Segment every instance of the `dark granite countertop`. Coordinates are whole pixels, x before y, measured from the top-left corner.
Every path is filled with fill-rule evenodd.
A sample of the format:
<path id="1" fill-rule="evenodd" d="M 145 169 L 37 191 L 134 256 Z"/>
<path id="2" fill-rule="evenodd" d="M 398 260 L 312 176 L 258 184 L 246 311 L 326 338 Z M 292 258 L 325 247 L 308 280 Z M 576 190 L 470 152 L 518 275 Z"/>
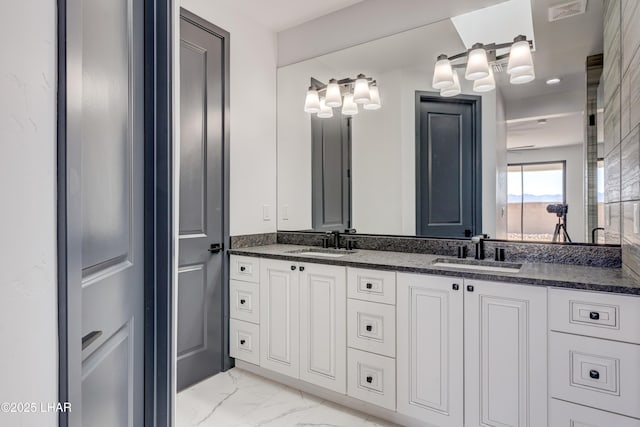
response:
<path id="1" fill-rule="evenodd" d="M 272 245 L 250 247 L 229 250 L 229 254 L 303 262 L 397 271 L 460 277 L 470 279 L 507 282 L 530 285 L 546 286 L 627 294 L 640 295 L 640 283 L 620 268 L 609 268 L 546 263 L 522 263 L 522 267 L 518 273 L 497 272 L 459 269 L 432 265 L 436 259 L 456 260 L 456 258 L 437 255 L 367 250 L 357 249 L 352 253 L 339 258 L 330 258 L 318 256 L 302 255 L 290 252 L 311 247 L 307 246 L 276 244 Z M 500 264 L 487 260 L 491 265 Z"/>

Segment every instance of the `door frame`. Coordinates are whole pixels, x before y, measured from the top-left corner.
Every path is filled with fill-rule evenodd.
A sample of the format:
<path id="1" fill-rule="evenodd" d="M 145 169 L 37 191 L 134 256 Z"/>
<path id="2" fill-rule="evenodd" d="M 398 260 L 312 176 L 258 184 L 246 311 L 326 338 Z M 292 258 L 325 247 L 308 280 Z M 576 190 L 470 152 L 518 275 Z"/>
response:
<path id="1" fill-rule="evenodd" d="M 421 224 L 422 212 L 421 201 L 423 194 L 426 190 L 421 188 L 420 176 L 421 160 L 421 122 L 420 107 L 422 102 L 446 103 L 448 104 L 457 103 L 470 105 L 472 109 L 473 125 L 472 139 L 473 143 L 472 162 L 474 182 L 472 189 L 472 199 L 474 204 L 473 211 L 473 225 L 477 233 L 482 231 L 482 183 L 483 185 L 482 167 L 482 97 L 475 95 L 459 95 L 452 97 L 442 97 L 438 92 L 420 91 L 415 91 L 415 149 L 416 223 L 416 235 L 421 236 Z"/>
<path id="2" fill-rule="evenodd" d="M 229 308 L 229 291 L 230 259 L 228 251 L 230 247 L 230 33 L 195 14 L 187 9 L 180 7 L 180 19 L 184 19 L 216 37 L 220 38 L 222 43 L 223 68 L 222 82 L 223 112 L 222 146 L 223 154 L 223 186 L 222 190 L 223 196 L 223 226 L 222 237 L 224 250 L 223 255 L 222 279 L 223 317 L 222 321 L 223 329 L 223 349 L 222 372 L 234 367 L 234 359 L 229 356 L 229 321 L 230 317 Z M 181 64 L 177 64 L 178 70 Z"/>
<path id="3" fill-rule="evenodd" d="M 145 320 L 144 414 L 145 426 L 170 427 L 173 416 L 174 385 L 173 352 L 173 280 L 174 238 L 173 215 L 174 194 L 173 125 L 173 1 L 144 0 L 144 61 L 145 65 L 144 100 L 144 208 L 145 236 L 144 240 Z M 68 182 L 67 169 L 67 68 L 67 14 L 76 12 L 67 10 L 67 0 L 57 0 L 57 174 L 57 196 L 58 316 L 58 345 L 59 349 L 58 370 L 58 401 L 80 405 L 81 329 L 81 288 L 69 286 L 66 275 L 70 265 L 69 252 L 78 249 L 68 240 L 67 231 Z M 59 425 L 63 427 L 81 424 L 71 413 L 59 412 Z"/>

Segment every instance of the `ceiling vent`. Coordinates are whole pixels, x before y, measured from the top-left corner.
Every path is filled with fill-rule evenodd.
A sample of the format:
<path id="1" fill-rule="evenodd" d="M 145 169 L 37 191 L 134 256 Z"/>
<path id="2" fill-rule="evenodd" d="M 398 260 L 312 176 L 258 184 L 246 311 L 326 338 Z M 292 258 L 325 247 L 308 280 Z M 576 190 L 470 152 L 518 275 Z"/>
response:
<path id="1" fill-rule="evenodd" d="M 586 9 L 587 0 L 575 0 L 550 7 L 548 10 L 548 18 L 549 22 L 557 21 L 585 13 Z"/>

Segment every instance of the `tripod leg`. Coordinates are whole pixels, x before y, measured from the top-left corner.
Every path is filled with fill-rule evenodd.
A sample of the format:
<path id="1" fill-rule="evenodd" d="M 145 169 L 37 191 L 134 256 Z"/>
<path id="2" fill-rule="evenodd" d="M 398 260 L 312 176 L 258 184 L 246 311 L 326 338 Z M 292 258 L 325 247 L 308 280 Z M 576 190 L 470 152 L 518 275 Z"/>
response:
<path id="1" fill-rule="evenodd" d="M 558 241 L 560 234 L 560 228 L 561 224 L 559 223 L 558 222 L 555 226 L 554 233 L 552 241 L 554 243 Z"/>
<path id="2" fill-rule="evenodd" d="M 562 228 L 564 240 L 566 242 L 572 242 L 572 241 L 566 229 L 566 226 L 563 224 L 562 223 Z"/>

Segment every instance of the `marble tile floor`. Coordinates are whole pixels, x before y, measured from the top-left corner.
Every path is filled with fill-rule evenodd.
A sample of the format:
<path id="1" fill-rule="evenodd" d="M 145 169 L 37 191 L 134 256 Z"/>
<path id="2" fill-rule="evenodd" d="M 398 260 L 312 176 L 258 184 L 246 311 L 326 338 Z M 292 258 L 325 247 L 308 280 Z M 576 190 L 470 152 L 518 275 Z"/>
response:
<path id="1" fill-rule="evenodd" d="M 176 427 L 247 427 L 251 426 L 278 427 L 294 426 L 299 427 L 391 427 L 396 425 L 366 414 L 341 406 L 236 368 L 226 371 L 180 392 L 176 398 Z"/>

